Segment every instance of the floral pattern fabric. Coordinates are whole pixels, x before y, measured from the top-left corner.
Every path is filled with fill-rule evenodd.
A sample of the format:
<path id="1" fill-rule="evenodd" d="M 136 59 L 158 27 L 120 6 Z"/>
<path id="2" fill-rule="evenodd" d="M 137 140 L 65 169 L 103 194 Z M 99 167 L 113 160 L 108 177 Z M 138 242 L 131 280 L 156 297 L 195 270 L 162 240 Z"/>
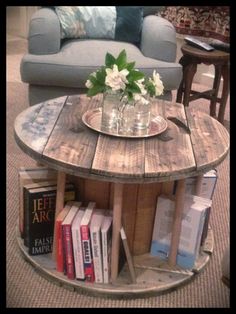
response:
<path id="1" fill-rule="evenodd" d="M 211 38 L 219 40 L 228 44 L 230 36 L 230 29 L 229 25 L 230 21 L 230 10 L 229 6 L 167 6 L 164 11 L 158 13 L 156 14 L 165 18 L 171 22 L 175 27 L 177 33 L 181 34 Z"/>

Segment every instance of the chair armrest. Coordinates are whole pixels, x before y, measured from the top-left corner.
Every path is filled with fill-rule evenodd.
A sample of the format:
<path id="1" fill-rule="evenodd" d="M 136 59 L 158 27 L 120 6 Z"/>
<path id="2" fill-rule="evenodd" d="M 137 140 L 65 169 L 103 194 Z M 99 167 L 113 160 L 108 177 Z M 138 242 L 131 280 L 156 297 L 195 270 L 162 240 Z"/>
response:
<path id="1" fill-rule="evenodd" d="M 176 62 L 176 52 L 177 48 L 176 41 L 176 32 L 174 26 L 167 20 L 161 17 L 153 15 L 145 17 L 143 21 L 142 33 L 141 38 L 140 48 L 144 56 L 152 58 L 159 60 L 170 62 Z"/>
<path id="2" fill-rule="evenodd" d="M 61 36 L 60 23 L 58 18 L 56 14 L 53 9 L 47 8 L 43 8 L 35 12 L 32 17 L 30 21 L 29 27 L 28 42 L 28 50 L 30 54 L 42 55 L 45 54 L 53 54 L 59 52 L 61 43 Z"/>

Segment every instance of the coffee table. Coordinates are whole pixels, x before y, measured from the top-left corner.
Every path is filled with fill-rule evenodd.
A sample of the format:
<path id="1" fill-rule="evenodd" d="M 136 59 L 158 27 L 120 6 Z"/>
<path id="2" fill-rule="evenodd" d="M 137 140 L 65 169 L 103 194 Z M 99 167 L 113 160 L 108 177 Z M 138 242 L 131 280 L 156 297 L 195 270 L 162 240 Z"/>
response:
<path id="1" fill-rule="evenodd" d="M 87 127 L 82 121 L 83 114 L 88 110 L 101 106 L 102 99 L 101 95 L 91 98 L 81 95 L 72 96 L 53 99 L 26 109 L 16 118 L 14 128 L 16 141 L 23 151 L 39 162 L 58 170 L 57 198 L 56 203 L 56 217 L 63 207 L 64 192 L 66 175 L 73 175 L 89 182 L 89 195 L 93 195 L 95 201 L 101 201 L 101 194 L 103 199 L 102 204 L 108 204 L 113 210 L 113 223 L 111 265 L 111 284 L 107 285 L 95 284 L 87 284 L 83 282 L 67 280 L 64 276 L 55 271 L 55 263 L 52 259 L 55 255 L 55 247 L 52 256 L 28 256 L 24 247 L 19 241 L 20 246 L 24 254 L 37 269 L 42 269 L 48 275 L 64 283 L 87 290 L 114 295 L 126 294 L 131 295 L 150 292 L 162 291 L 187 281 L 195 272 L 181 271 L 176 265 L 176 257 L 181 227 L 181 214 L 183 209 L 185 186 L 185 178 L 192 176 L 198 176 L 198 183 L 196 189 L 196 195 L 203 174 L 221 163 L 227 155 L 229 148 L 229 135 L 226 129 L 216 120 L 206 114 L 178 103 L 156 100 L 152 104 L 152 115 L 162 115 L 167 120 L 168 124 L 165 137 L 159 135 L 146 138 L 122 138 L 111 136 L 97 132 Z M 153 279 L 153 269 L 160 270 L 156 259 L 149 256 L 150 244 L 156 205 L 157 196 L 164 193 L 171 195 L 174 181 L 178 181 L 175 197 L 175 211 L 170 250 L 168 263 L 162 273 L 165 279 L 161 279 L 159 283 Z M 147 266 L 138 283 L 130 285 L 126 279 L 120 281 L 118 274 L 120 231 L 122 223 L 125 227 L 136 266 L 141 268 Z M 198 264 L 198 270 L 202 268 L 210 258 L 205 254 Z M 84 184 L 79 181 L 81 199 L 86 201 Z M 175 124 L 171 118 L 176 117 L 183 122 L 186 127 Z M 166 280 L 165 275 L 167 270 L 171 272 Z"/>

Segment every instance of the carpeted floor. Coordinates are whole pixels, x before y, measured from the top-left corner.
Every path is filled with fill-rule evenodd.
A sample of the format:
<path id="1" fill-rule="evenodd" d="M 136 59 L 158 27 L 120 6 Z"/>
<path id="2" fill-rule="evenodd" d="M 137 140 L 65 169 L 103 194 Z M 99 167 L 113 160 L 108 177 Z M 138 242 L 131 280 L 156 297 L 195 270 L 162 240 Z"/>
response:
<path id="1" fill-rule="evenodd" d="M 27 85 L 20 82 L 19 66 L 22 55 L 26 50 L 26 40 L 10 37 L 7 46 L 7 160 L 7 264 L 7 279 L 6 304 L 8 308 L 123 308 L 228 308 L 230 304 L 230 290 L 221 282 L 221 260 L 225 249 L 229 243 L 229 157 L 217 168 L 219 177 L 213 200 L 213 205 L 210 223 L 213 229 L 215 242 L 213 254 L 209 262 L 202 272 L 187 284 L 178 288 L 174 291 L 153 297 L 124 300 L 107 299 L 80 294 L 55 285 L 39 275 L 30 264 L 23 259 L 16 242 L 15 231 L 19 205 L 18 194 L 19 188 L 17 178 L 19 166 L 34 166 L 35 162 L 20 150 L 14 140 L 13 132 L 14 120 L 17 115 L 28 106 L 27 93 Z M 196 100 L 189 105 L 197 107 L 201 110 L 208 112 L 209 104 L 208 100 Z M 229 100 L 225 116 L 225 126 L 229 130 Z M 205 86 L 196 85 L 199 90 Z"/>

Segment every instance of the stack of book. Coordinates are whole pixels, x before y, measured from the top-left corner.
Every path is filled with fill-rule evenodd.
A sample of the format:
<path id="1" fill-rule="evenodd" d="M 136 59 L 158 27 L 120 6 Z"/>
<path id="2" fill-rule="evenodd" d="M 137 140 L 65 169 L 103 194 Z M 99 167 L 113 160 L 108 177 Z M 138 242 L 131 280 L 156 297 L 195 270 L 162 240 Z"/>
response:
<path id="1" fill-rule="evenodd" d="M 89 202 L 88 207 L 83 207 L 81 202 L 72 202 L 72 204 L 67 204 L 58 216 L 56 220 L 56 230 L 57 252 L 56 261 L 57 267 L 57 271 L 62 272 L 70 279 L 84 280 L 88 282 L 105 283 L 110 283 L 110 261 L 111 243 L 112 217 L 110 211 L 96 208 L 96 202 Z"/>
<path id="2" fill-rule="evenodd" d="M 44 167 L 30 169 L 24 168 L 19 169 L 19 200 L 20 204 L 19 211 L 19 228 L 21 237 L 24 239 L 24 244 L 28 249 L 29 255 L 33 255 L 46 254 L 52 252 L 53 238 L 55 214 L 57 186 L 56 183 L 56 172 L 45 167 Z M 76 193 L 74 185 L 70 183 L 66 183 L 65 198 L 65 202 L 76 199 Z"/>

